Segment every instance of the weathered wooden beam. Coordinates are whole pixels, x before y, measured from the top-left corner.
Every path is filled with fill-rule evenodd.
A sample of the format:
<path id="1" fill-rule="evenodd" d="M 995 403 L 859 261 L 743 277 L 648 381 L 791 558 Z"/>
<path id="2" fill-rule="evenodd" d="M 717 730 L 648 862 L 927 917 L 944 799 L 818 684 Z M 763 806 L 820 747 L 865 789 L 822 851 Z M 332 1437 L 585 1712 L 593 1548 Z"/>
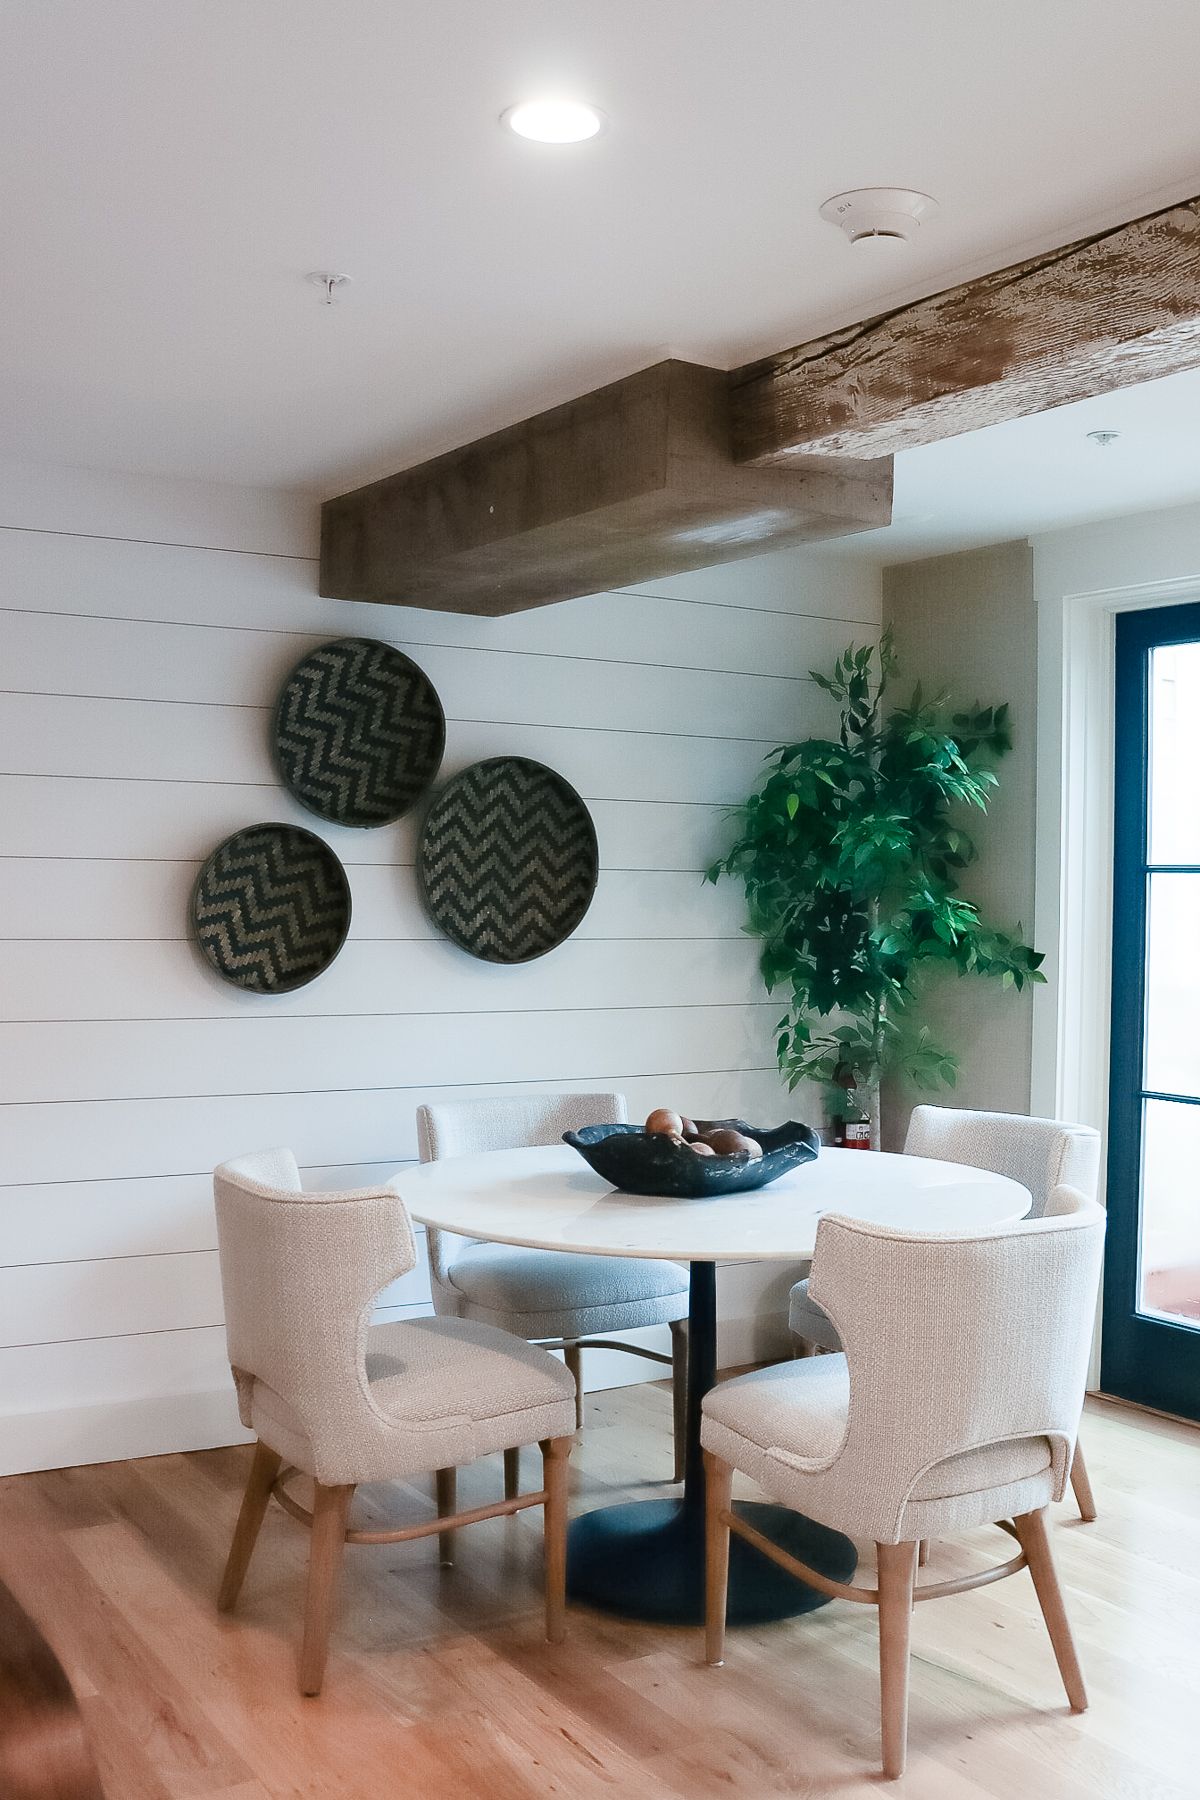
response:
<path id="1" fill-rule="evenodd" d="M 734 456 L 747 467 L 789 466 L 795 458 L 822 456 L 873 458 L 1200 365 L 1200 204 L 1197 197 L 735 370 L 730 378 Z"/>
<path id="2" fill-rule="evenodd" d="M 771 548 L 873 528 L 890 521 L 891 462 L 792 461 L 786 470 L 737 467 L 730 451 L 728 377 L 723 372 L 672 359 L 429 462 L 325 503 L 322 509 L 320 592 L 327 596 L 472 613 L 502 614 L 762 553 Z"/>

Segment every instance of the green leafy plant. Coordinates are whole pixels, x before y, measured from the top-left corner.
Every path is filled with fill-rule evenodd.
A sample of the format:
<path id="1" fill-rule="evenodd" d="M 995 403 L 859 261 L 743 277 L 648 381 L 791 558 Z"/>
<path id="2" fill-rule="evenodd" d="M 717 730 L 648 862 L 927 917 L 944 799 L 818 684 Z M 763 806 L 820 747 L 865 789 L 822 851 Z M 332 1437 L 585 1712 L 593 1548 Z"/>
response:
<path id="1" fill-rule="evenodd" d="M 1008 989 L 1043 981 L 1040 955 L 1015 932 L 995 929 L 958 893 L 959 877 L 976 857 L 976 846 L 960 820 L 972 810 L 984 813 L 999 779 L 991 766 L 1012 748 L 1008 706 L 976 706 L 947 716 L 946 695 L 926 699 L 918 685 L 907 705 L 882 705 L 898 671 L 890 631 L 876 645 L 847 648 L 830 674 L 810 673 L 841 708 L 838 740 L 813 738 L 775 750 L 760 785 L 737 812 L 738 836 L 728 853 L 707 872 L 709 881 L 735 876 L 746 887 L 750 932 L 763 940 L 761 970 L 769 992 L 787 991 L 787 1009 L 778 1026 L 778 1061 L 791 1089 L 802 1080 L 867 1089 L 876 1102 L 881 1075 L 900 1070 L 924 1090 L 955 1084 L 958 1062 L 915 1017 L 925 975 L 936 969 L 996 978 Z"/>

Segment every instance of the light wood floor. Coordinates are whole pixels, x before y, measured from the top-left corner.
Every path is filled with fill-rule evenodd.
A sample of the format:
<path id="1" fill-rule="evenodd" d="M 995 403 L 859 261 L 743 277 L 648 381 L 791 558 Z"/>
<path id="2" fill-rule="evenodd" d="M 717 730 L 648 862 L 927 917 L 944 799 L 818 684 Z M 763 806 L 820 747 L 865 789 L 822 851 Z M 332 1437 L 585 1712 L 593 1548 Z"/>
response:
<path id="1" fill-rule="evenodd" d="M 381 1800 L 394 1794 L 425 1800 L 696 1800 L 705 1795 L 854 1800 L 879 1794 L 874 1610 L 835 1604 L 801 1621 L 731 1634 L 725 1669 L 701 1667 L 699 1632 L 634 1626 L 572 1608 L 568 1644 L 551 1651 L 540 1635 L 537 1514 L 482 1525 L 460 1535 L 457 1568 L 439 1572 L 436 1543 L 351 1550 L 324 1697 L 305 1702 L 296 1695 L 293 1660 L 308 1534 L 272 1507 L 237 1615 L 220 1619 L 212 1603 L 249 1455 L 241 1448 L 0 1480 L 0 1574 L 44 1628 L 79 1693 L 110 1800 Z M 1068 1505 L 1055 1509 L 1054 1541 L 1093 1705 L 1082 1718 L 1068 1714 L 1027 1576 L 916 1609 L 909 1771 L 898 1791 L 928 1800 L 1193 1800 L 1200 1788 L 1200 1432 L 1109 1405 L 1090 1404 L 1084 1435 L 1101 1518 L 1083 1527 Z M 643 1386 L 591 1397 L 573 1479 L 576 1505 L 652 1493 L 670 1465 L 668 1394 Z M 942 1577 L 996 1551 L 998 1534 L 978 1533 L 969 1544 L 934 1546 L 929 1576 Z M 423 1489 L 371 1489 L 364 1509 L 413 1520 L 430 1499 Z M 501 1493 L 499 1457 L 460 1477 L 460 1504 L 472 1506 Z"/>

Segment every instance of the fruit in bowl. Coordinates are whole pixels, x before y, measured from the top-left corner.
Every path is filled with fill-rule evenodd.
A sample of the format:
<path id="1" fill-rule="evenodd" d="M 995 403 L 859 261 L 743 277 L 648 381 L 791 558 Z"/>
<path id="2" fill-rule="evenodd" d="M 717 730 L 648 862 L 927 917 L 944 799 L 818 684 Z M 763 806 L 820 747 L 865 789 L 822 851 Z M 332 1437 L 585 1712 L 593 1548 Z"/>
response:
<path id="1" fill-rule="evenodd" d="M 752 1127 L 741 1119 L 695 1120 L 668 1107 L 654 1109 L 643 1126 L 620 1124 L 591 1126 L 564 1134 L 564 1140 L 580 1154 L 595 1171 L 624 1192 L 669 1197 L 692 1198 L 757 1189 L 816 1156 L 819 1140 L 810 1127 L 791 1121 L 775 1129 Z"/>
<path id="2" fill-rule="evenodd" d="M 673 1141 L 686 1144 L 696 1153 L 703 1156 L 713 1155 L 722 1157 L 743 1154 L 755 1159 L 763 1154 L 761 1143 L 729 1122 L 698 1122 L 666 1108 L 657 1108 L 648 1115 L 644 1129 L 648 1135 L 662 1135 Z"/>

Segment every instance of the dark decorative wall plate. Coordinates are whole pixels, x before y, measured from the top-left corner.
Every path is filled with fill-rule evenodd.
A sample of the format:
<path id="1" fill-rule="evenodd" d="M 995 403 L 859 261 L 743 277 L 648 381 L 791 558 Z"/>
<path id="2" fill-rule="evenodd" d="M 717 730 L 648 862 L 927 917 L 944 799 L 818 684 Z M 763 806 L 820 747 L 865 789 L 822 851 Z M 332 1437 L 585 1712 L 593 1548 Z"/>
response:
<path id="1" fill-rule="evenodd" d="M 343 865 L 326 843 L 307 830 L 285 823 L 264 823 L 233 833 L 214 850 L 203 865 L 192 893 L 191 920 L 201 952 L 220 976 L 244 989 L 261 994 L 283 994 L 311 981 L 333 962 L 347 937 L 351 915 L 350 889 Z"/>
<path id="2" fill-rule="evenodd" d="M 407 656 L 386 643 L 362 638 L 345 638 L 326 643 L 304 657 L 289 674 L 275 708 L 273 735 L 276 760 L 284 784 L 306 808 L 325 819 L 347 826 L 370 827 L 388 824 L 404 814 L 436 776 L 444 752 L 445 722 L 440 700 L 426 675 Z"/>
<path id="3" fill-rule="evenodd" d="M 434 800 L 425 819 L 418 854 L 418 871 L 429 915 L 454 943 L 478 958 L 505 965 L 531 960 L 553 949 L 576 929 L 589 907 L 598 878 L 598 850 L 594 824 L 582 799 L 561 776 L 540 763 L 519 757 L 501 757 L 476 763 L 452 780 Z"/>

